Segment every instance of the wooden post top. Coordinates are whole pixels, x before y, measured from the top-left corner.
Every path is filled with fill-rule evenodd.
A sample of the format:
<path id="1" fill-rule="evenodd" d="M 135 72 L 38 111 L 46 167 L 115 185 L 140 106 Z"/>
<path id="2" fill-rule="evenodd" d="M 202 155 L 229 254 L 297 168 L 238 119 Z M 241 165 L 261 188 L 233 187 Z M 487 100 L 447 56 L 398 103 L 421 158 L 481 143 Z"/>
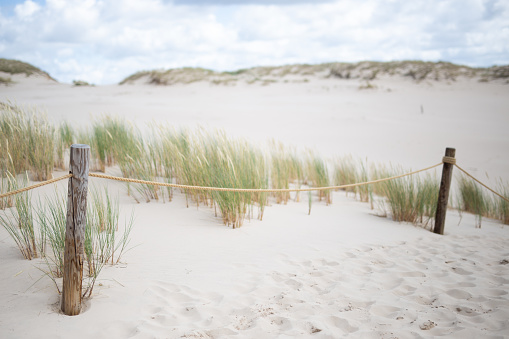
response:
<path id="1" fill-rule="evenodd" d="M 73 144 L 72 143 L 71 148 L 82 148 L 86 149 L 86 148 L 90 149 L 90 146 L 86 144 Z"/>

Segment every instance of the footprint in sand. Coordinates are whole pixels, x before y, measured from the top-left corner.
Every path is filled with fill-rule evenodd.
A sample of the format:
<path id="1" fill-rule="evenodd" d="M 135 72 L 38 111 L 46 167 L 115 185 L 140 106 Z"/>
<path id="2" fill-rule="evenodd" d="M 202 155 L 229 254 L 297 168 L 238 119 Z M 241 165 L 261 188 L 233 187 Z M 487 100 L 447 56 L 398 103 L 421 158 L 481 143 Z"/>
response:
<path id="1" fill-rule="evenodd" d="M 310 271 L 309 275 L 315 277 L 321 277 L 325 274 L 324 273 L 318 270 L 315 270 L 311 272 Z"/>
<path id="2" fill-rule="evenodd" d="M 271 274 L 271 278 L 276 282 L 280 282 L 285 280 L 287 278 L 284 275 L 278 272 L 274 272 L 272 273 Z"/>
<path id="3" fill-rule="evenodd" d="M 284 282 L 284 283 L 289 286 L 290 286 L 295 289 L 299 289 L 302 288 L 303 284 L 300 282 L 296 280 L 292 279 L 289 279 Z"/>
<path id="4" fill-rule="evenodd" d="M 355 258 L 358 256 L 354 254 L 349 252 L 344 252 L 344 256 L 348 258 Z"/>
<path id="5" fill-rule="evenodd" d="M 404 277 L 426 277 L 426 274 L 422 273 L 424 272 L 416 271 L 410 271 L 406 272 L 401 272 L 400 271 L 399 276 Z M 396 274 L 398 274 L 397 272 Z"/>
<path id="6" fill-rule="evenodd" d="M 404 282 L 404 279 L 400 278 L 394 278 L 388 277 L 390 278 L 382 279 L 380 280 L 378 284 L 381 289 L 384 290 L 391 290 L 398 287 L 399 286 Z"/>
<path id="7" fill-rule="evenodd" d="M 492 297 L 500 297 L 508 294 L 508 292 L 503 290 L 497 289 L 488 289 L 483 292 L 484 295 Z"/>
<path id="8" fill-rule="evenodd" d="M 457 289 L 452 289 L 445 292 L 445 293 L 450 296 L 457 299 L 469 299 L 473 296 L 471 294 L 465 291 Z"/>
<path id="9" fill-rule="evenodd" d="M 473 273 L 462 268 L 458 267 L 452 267 L 452 271 L 457 274 L 462 275 L 472 275 Z"/>
<path id="10" fill-rule="evenodd" d="M 391 319 L 396 319 L 398 313 L 403 310 L 401 308 L 388 305 L 373 305 L 370 309 L 370 313 L 374 314 L 374 315 L 383 317 Z"/>
<path id="11" fill-rule="evenodd" d="M 462 307 L 457 307 L 455 308 L 455 312 L 462 315 L 471 317 L 479 315 L 480 314 L 471 308 L 467 307 L 460 306 Z"/>
<path id="12" fill-rule="evenodd" d="M 392 293 L 398 296 L 407 296 L 415 292 L 416 288 L 409 285 L 403 285 L 394 290 L 393 291 Z"/>
<path id="13" fill-rule="evenodd" d="M 327 322 L 331 324 L 333 326 L 340 329 L 341 330 L 346 333 L 352 333 L 358 331 L 358 327 L 353 326 L 345 319 L 340 318 L 336 316 L 331 316 L 327 318 Z"/>
<path id="14" fill-rule="evenodd" d="M 423 305 L 431 305 L 438 299 L 436 298 L 424 295 L 418 295 L 416 296 L 409 296 L 408 299 L 413 301 L 418 304 Z"/>
<path id="15" fill-rule="evenodd" d="M 284 317 L 276 316 L 272 317 L 270 317 L 270 320 L 272 325 L 276 325 L 279 329 L 279 330 L 284 331 L 289 330 L 293 327 L 292 322 L 288 319 Z"/>

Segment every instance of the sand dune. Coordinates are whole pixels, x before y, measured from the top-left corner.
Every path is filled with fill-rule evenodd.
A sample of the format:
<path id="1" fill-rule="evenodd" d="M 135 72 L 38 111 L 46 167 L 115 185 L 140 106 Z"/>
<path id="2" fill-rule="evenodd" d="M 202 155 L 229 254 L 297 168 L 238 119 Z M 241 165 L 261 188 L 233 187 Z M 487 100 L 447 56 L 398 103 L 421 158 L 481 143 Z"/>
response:
<path id="1" fill-rule="evenodd" d="M 105 185 L 118 196 L 124 218 L 135 208 L 136 221 L 131 235 L 134 248 L 126 253 L 119 265 L 106 267 L 81 316 L 67 317 L 58 313 L 59 297 L 51 281 L 36 268 L 38 261 L 24 261 L 6 231 L 0 228 L 0 338 L 82 338 L 308 338 L 418 338 L 423 337 L 490 338 L 509 337 L 509 265 L 509 230 L 498 222 L 485 220 L 481 229 L 475 228 L 475 216 L 448 211 L 445 236 L 436 235 L 422 228 L 380 217 L 367 205 L 334 191 L 332 205 L 315 203 L 309 216 L 307 202 L 268 206 L 263 221 L 252 220 L 236 231 L 225 227 L 210 208 L 186 208 L 185 197 L 178 192 L 171 203 L 154 202 L 138 204 L 125 194 L 124 185 L 91 178 L 93 185 Z M 90 116 L 105 113 L 124 116 L 140 126 L 152 120 L 182 126 L 218 127 L 261 143 L 272 137 L 301 148 L 312 147 L 329 157 L 351 153 L 375 161 L 398 163 L 415 169 L 439 162 L 446 146 L 456 147 L 458 161 L 478 176 L 509 179 L 509 138 L 507 134 L 509 98 L 507 85 L 472 81 L 416 83 L 399 80 L 378 80 L 376 90 L 359 90 L 360 82 L 332 79 L 312 79 L 307 83 L 259 85 L 215 86 L 205 83 L 160 87 L 142 85 L 81 87 L 30 80 L 0 89 L 0 101 L 11 100 L 44 108 L 53 121 L 67 120 L 79 124 L 90 123 Z M 53 193 L 54 186 L 35 190 L 34 197 Z M 67 184 L 60 182 L 56 186 L 63 189 Z"/>

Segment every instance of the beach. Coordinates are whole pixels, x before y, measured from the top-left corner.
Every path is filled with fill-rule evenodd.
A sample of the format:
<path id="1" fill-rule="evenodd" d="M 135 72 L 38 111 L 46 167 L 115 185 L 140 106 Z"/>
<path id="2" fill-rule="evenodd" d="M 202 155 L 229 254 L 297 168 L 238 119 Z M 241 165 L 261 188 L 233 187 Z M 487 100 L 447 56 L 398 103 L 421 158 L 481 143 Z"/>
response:
<path id="1" fill-rule="evenodd" d="M 135 217 L 129 249 L 118 264 L 105 266 L 98 279 L 92 297 L 86 300 L 81 315 L 69 317 L 59 313 L 59 296 L 52 281 L 41 272 L 39 260 L 25 261 L 5 229 L 0 228 L 0 337 L 5 338 L 182 338 L 427 338 L 440 336 L 458 338 L 501 338 L 509 336 L 509 248 L 509 229 L 498 221 L 484 218 L 480 229 L 476 227 L 476 216 L 450 208 L 447 213 L 444 235 L 436 235 L 425 228 L 392 220 L 377 208 L 373 209 L 342 191 L 333 191 L 330 206 L 315 198 L 310 215 L 307 201 L 278 204 L 271 200 L 262 220 L 247 219 L 241 228 L 226 227 L 212 208 L 187 204 L 185 195 L 177 189 L 172 201 L 136 202 L 119 182 L 90 178 L 91 186 L 105 187 L 119 199 L 121 226 L 133 211 Z M 348 154 L 372 163 L 392 164 L 415 170 L 440 163 L 446 147 L 456 148 L 457 164 L 490 185 L 500 179 L 509 182 L 509 137 L 505 129 L 509 124 L 509 85 L 502 82 L 480 82 L 476 79 L 414 81 L 399 77 L 383 77 L 370 82 L 354 79 L 349 80 L 309 76 L 305 82 L 301 76 L 263 85 L 241 82 L 216 85 L 206 81 L 160 87 L 139 82 L 125 85 L 74 86 L 36 77 L 15 76 L 13 85 L 0 87 L 0 101 L 39 109 L 55 124 L 64 120 L 76 126 L 89 125 L 102 115 L 120 116 L 148 134 L 150 124 L 187 128 L 222 129 L 228 136 L 244 138 L 265 149 L 273 139 L 305 152 L 308 148 L 331 160 Z M 66 181 L 33 190 L 32 199 L 52 194 L 55 189 L 66 190 Z M 119 167 L 109 167 L 105 173 L 120 176 Z M 54 178 L 67 172 L 55 171 Z M 440 174 L 441 166 L 430 172 Z"/>

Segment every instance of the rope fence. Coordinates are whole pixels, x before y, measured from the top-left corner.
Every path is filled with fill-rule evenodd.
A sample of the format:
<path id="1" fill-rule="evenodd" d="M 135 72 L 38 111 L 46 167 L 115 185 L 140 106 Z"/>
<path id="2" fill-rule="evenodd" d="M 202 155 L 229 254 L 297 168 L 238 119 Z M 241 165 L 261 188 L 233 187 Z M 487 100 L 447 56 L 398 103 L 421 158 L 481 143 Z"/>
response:
<path id="1" fill-rule="evenodd" d="M 99 178 L 111 180 L 149 185 L 177 188 L 189 190 L 219 191 L 230 192 L 257 193 L 297 192 L 332 190 L 342 189 L 355 187 L 384 182 L 412 175 L 435 168 L 445 163 L 452 164 L 469 177 L 499 197 L 508 202 L 509 199 L 484 184 L 458 165 L 455 158 L 445 156 L 440 163 L 422 169 L 391 177 L 364 182 L 334 186 L 302 188 L 276 189 L 255 189 L 233 188 L 211 187 L 185 185 L 135 179 L 119 177 L 95 173 L 89 173 L 89 176 Z M 63 176 L 38 183 L 33 185 L 6 193 L 0 194 L 0 199 L 13 195 L 21 193 L 56 182 L 67 179 L 74 176 L 70 173 Z"/>
<path id="2" fill-rule="evenodd" d="M 484 187 L 507 202 L 509 202 L 509 199 L 495 191 L 474 177 L 469 173 L 465 170 L 456 164 L 455 166 L 466 175 Z"/>
<path id="3" fill-rule="evenodd" d="M 13 195 L 25 192 L 26 191 L 32 190 L 36 188 L 51 184 L 65 179 L 70 178 L 73 176 L 70 172 L 69 174 L 56 178 L 45 181 L 29 186 L 16 190 L 12 191 L 2 194 L 0 194 L 0 199 Z"/>
<path id="4" fill-rule="evenodd" d="M 435 165 L 419 170 L 392 177 L 386 178 L 365 182 L 350 184 L 335 186 L 320 187 L 300 188 L 278 189 L 254 189 L 232 188 L 211 187 L 195 186 L 157 182 L 111 176 L 102 174 L 90 173 L 89 176 L 94 177 L 119 181 L 143 184 L 149 185 L 169 187 L 193 190 L 219 191 L 253 193 L 264 192 L 268 193 L 285 192 L 299 192 L 314 191 L 331 190 L 347 188 L 372 184 L 388 181 L 422 172 L 439 166 L 443 164 L 442 162 Z"/>

